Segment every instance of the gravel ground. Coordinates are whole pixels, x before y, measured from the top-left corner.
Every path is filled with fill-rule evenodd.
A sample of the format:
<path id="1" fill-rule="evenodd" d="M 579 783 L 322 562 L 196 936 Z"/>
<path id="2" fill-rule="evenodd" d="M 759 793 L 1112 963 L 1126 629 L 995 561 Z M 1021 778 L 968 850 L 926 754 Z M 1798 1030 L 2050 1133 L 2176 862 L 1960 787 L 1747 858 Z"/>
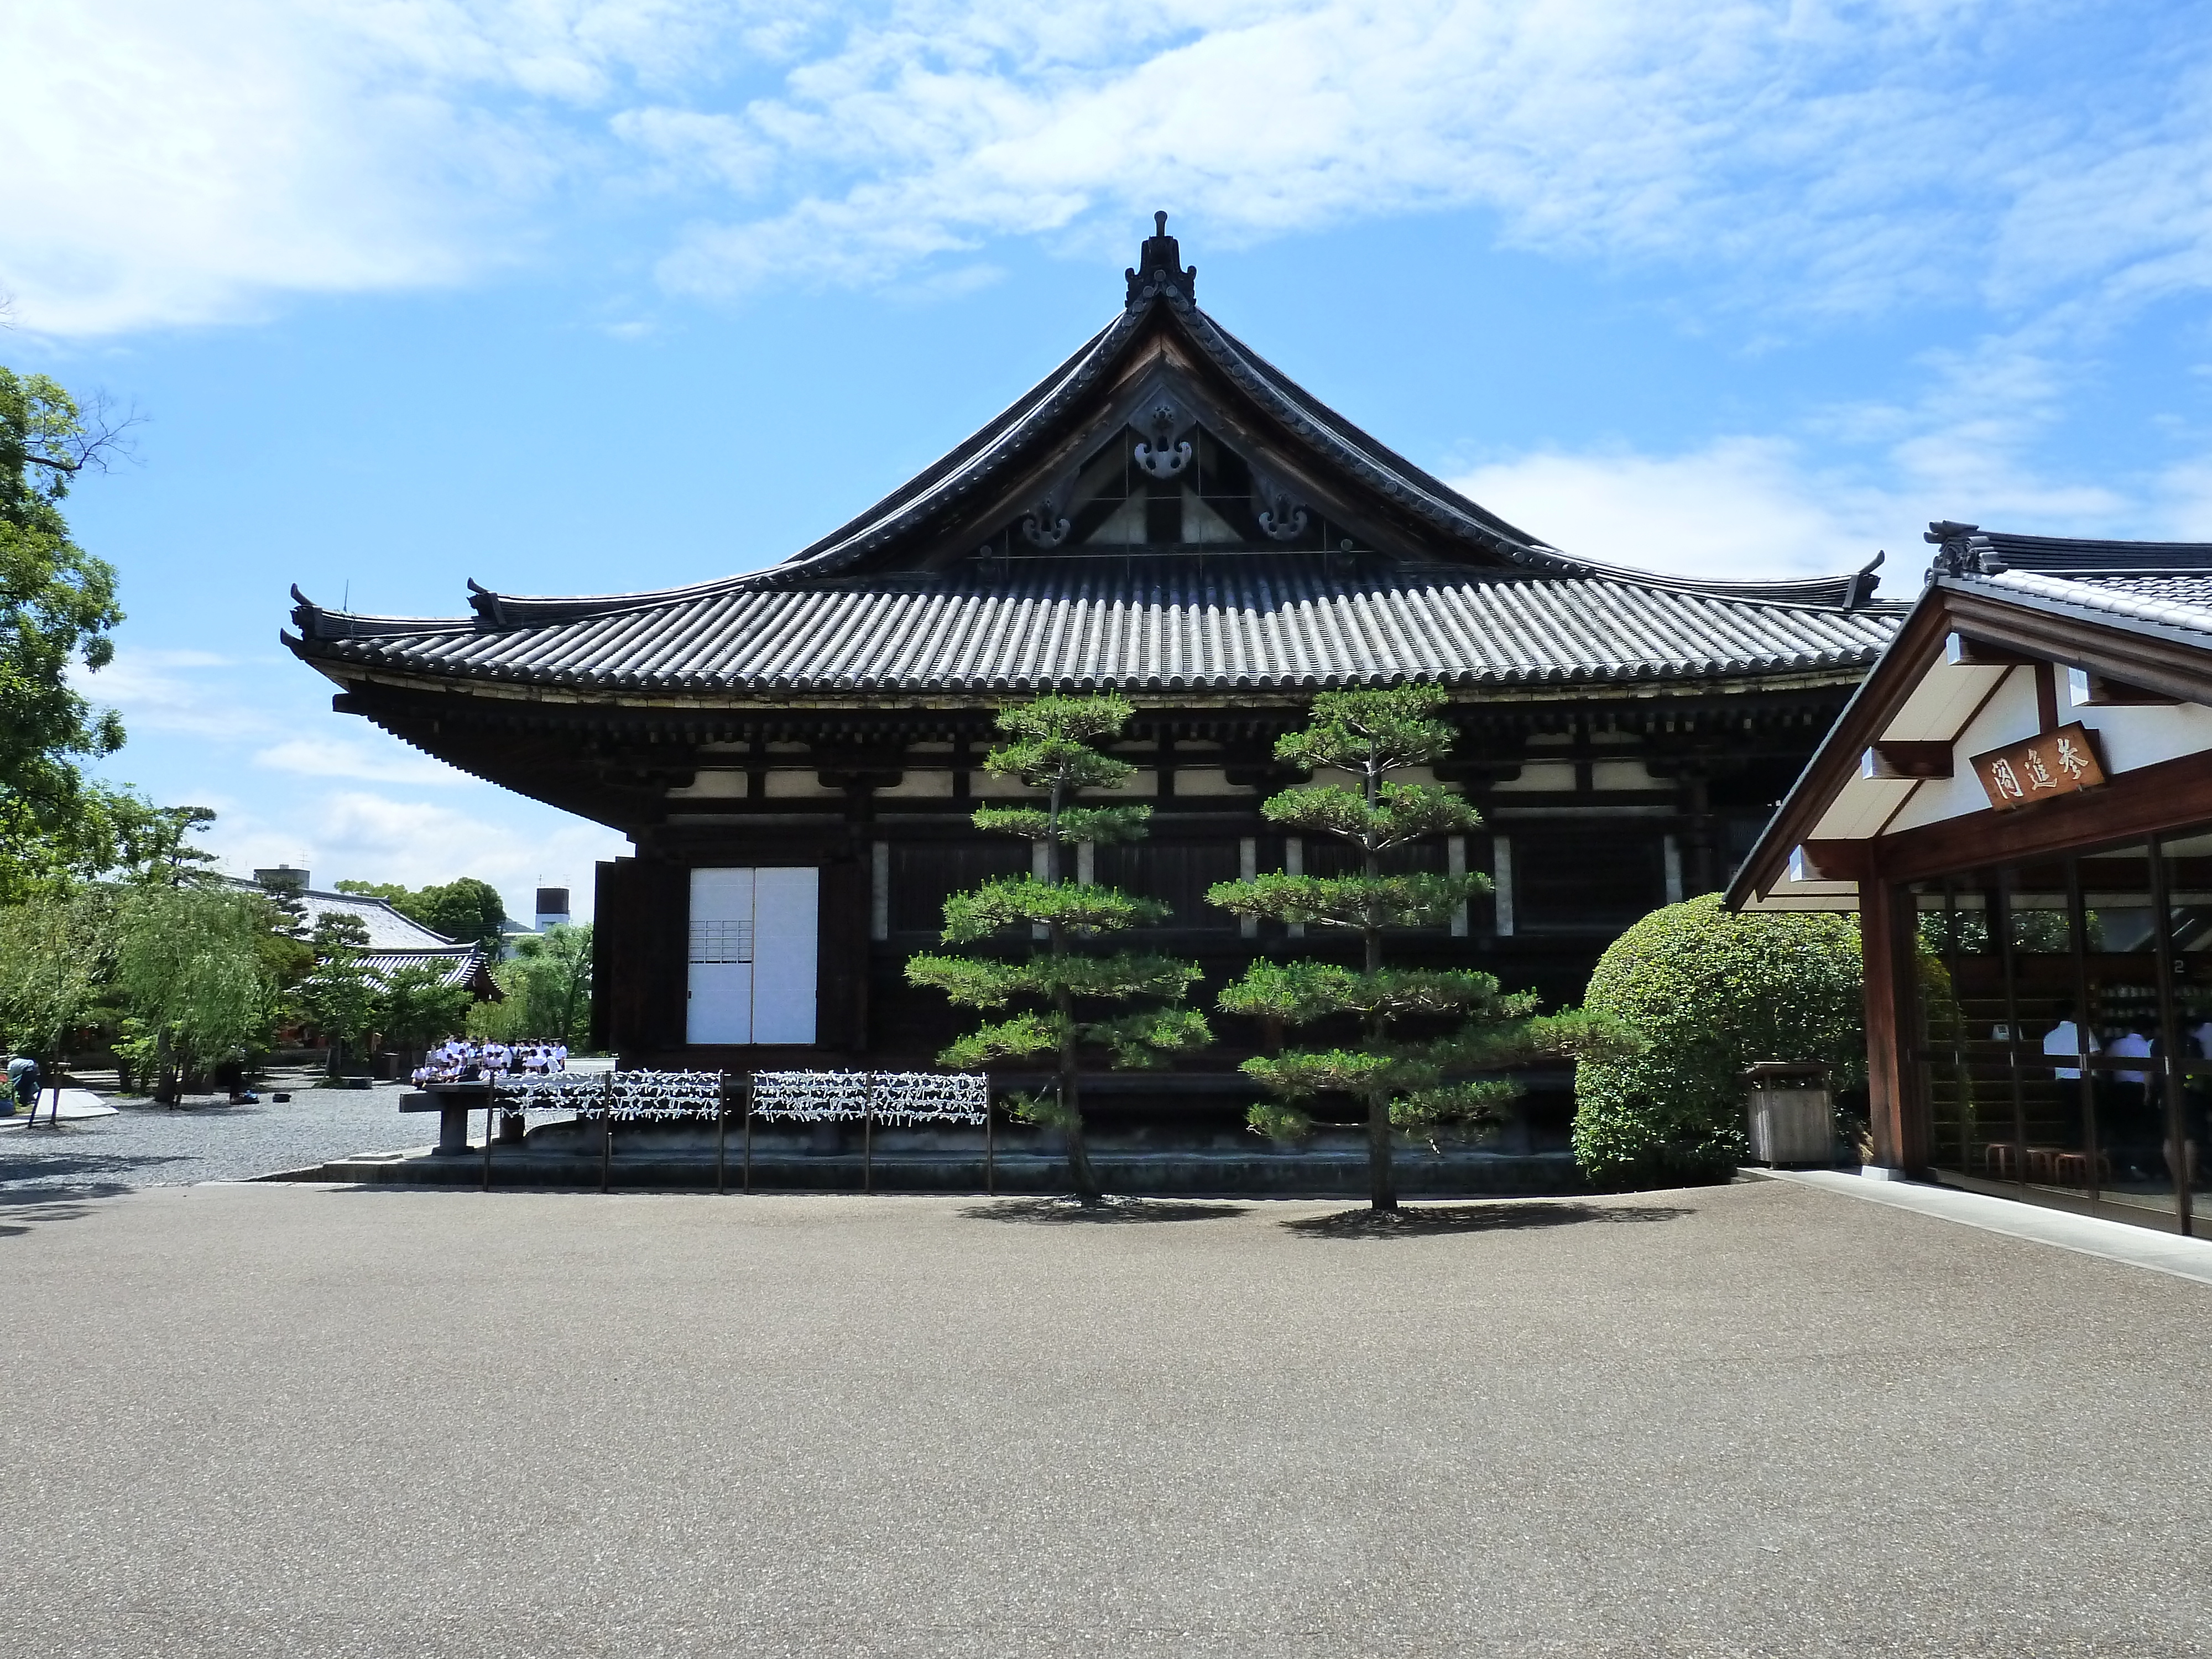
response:
<path id="1" fill-rule="evenodd" d="M 310 1166 L 349 1154 L 424 1146 L 436 1138 L 435 1115 L 401 1115 L 397 1109 L 402 1086 L 388 1085 L 364 1091 L 296 1088 L 289 1103 L 234 1105 L 198 1096 L 175 1111 L 143 1099 L 102 1095 L 119 1109 L 117 1115 L 0 1132 L 0 1194 L 26 1190 L 64 1191 L 88 1196 L 110 1194 L 146 1187 L 238 1179 Z"/>
<path id="2" fill-rule="evenodd" d="M 53 1656 L 972 1656 L 985 1659 L 1321 1659 L 1321 1656 L 2019 1656 L 2143 1659 L 2212 1653 L 2206 1492 L 2212 1490 L 2212 1288 L 1790 1183 L 1757 1182 L 1676 1194 L 1423 1207 L 1420 1225 L 1375 1237 L 1328 1204 L 1151 1202 L 1116 1206 L 1097 1222 L 1038 1200 L 437 1193 L 202 1185 L 89 1200 L 0 1194 L 0 1279 L 12 1330 L 0 1347 L 0 1652 Z"/>

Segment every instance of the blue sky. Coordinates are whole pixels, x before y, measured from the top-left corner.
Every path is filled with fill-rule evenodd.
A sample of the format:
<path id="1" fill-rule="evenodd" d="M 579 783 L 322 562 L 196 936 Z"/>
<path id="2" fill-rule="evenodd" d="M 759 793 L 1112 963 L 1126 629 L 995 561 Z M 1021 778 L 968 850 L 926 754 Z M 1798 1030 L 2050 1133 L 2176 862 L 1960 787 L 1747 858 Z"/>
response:
<path id="1" fill-rule="evenodd" d="M 161 799 L 217 806 L 216 848 L 234 868 L 290 858 L 327 879 L 494 879 L 520 913 L 538 880 L 580 890 L 617 837 L 473 782 L 328 709 L 329 687 L 277 649 L 289 586 L 377 613 L 458 615 L 467 576 L 511 592 L 596 592 L 680 583 L 772 562 L 844 519 L 974 428 L 1108 318 L 1152 209 L 1169 208 L 1206 305 L 1224 324 L 1360 423 L 1555 545 L 1607 562 L 1724 574 L 1834 571 L 1889 550 L 1887 594 L 1917 589 L 1930 517 L 2057 533 L 2212 537 L 2212 7 L 1899 0 L 1899 4 L 1346 3 L 808 5 L 799 0 L 15 0 L 0 31 L 0 289 L 12 299 L 0 360 L 143 410 L 137 459 L 71 497 L 81 540 L 120 567 L 130 619 L 89 693 L 123 709 L 132 739 L 108 769 Z"/>

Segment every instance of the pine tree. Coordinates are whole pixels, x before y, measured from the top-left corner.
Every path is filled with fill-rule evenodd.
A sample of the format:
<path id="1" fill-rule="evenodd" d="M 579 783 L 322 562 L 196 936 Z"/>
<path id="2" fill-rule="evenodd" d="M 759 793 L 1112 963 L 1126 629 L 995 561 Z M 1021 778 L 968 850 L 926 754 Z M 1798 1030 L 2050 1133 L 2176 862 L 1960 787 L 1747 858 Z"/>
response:
<path id="1" fill-rule="evenodd" d="M 1049 1056 L 1056 1075 L 1052 1094 L 1012 1096 L 1008 1103 L 1017 1117 L 1063 1132 L 1076 1195 L 1088 1206 L 1103 1195 L 1085 1146 L 1079 1067 L 1085 1049 L 1103 1050 L 1114 1067 L 1147 1067 L 1211 1041 L 1204 1015 L 1179 1003 L 1201 974 L 1196 964 L 1152 952 L 1094 949 L 1106 936 L 1166 919 L 1170 908 L 1156 901 L 1065 878 L 1064 859 L 1070 845 L 1127 843 L 1145 838 L 1152 809 L 1142 805 L 1077 805 L 1081 792 L 1116 787 L 1137 769 L 1093 746 L 1120 734 L 1134 711 L 1122 697 L 1045 697 L 1001 712 L 995 723 L 1006 741 L 986 756 L 985 769 L 1045 793 L 1042 805 L 981 808 L 972 817 L 978 830 L 1021 837 L 1042 849 L 1030 874 L 995 879 L 945 901 L 945 945 L 976 947 L 1019 927 L 1034 943 L 1021 960 L 998 955 L 918 955 L 906 964 L 908 981 L 942 989 L 955 1004 L 988 1011 L 1019 1009 L 958 1039 L 939 1056 L 945 1066 L 975 1069 L 1000 1060 Z M 1117 1015 L 1102 1015 L 1101 1005 L 1140 1005 Z"/>
<path id="2" fill-rule="evenodd" d="M 1444 924 L 1457 908 L 1491 889 L 1484 875 L 1383 874 L 1383 854 L 1420 840 L 1476 830 L 1482 821 L 1473 805 L 1438 786 L 1392 781 L 1390 774 L 1444 757 L 1456 734 L 1433 714 L 1448 699 L 1435 687 L 1324 692 L 1316 697 L 1308 727 L 1279 740 L 1276 757 L 1299 769 L 1349 771 L 1359 787 L 1311 787 L 1286 790 L 1264 803 L 1264 816 L 1293 832 L 1331 836 L 1359 849 L 1359 873 L 1336 877 L 1275 873 L 1212 886 L 1208 902 L 1240 915 L 1356 931 L 1364 946 L 1359 969 L 1321 962 L 1257 963 L 1218 998 L 1223 1012 L 1257 1018 L 1271 1030 L 1350 1015 L 1361 1022 L 1358 1047 L 1300 1049 L 1252 1058 L 1241 1068 L 1276 1098 L 1250 1109 L 1250 1127 L 1279 1140 L 1303 1139 L 1314 1127 L 1310 1105 L 1318 1095 L 1349 1095 L 1364 1109 L 1373 1210 L 1395 1211 L 1395 1134 L 1478 1133 L 1493 1127 L 1520 1085 L 1496 1071 L 1540 1057 L 1608 1049 L 1620 1040 L 1610 1026 L 1574 1012 L 1540 1018 L 1534 994 L 1503 994 L 1495 977 L 1476 970 L 1388 969 L 1382 957 L 1386 928 Z M 1454 1022 L 1450 1034 L 1422 1039 L 1400 1034 L 1406 1021 Z"/>

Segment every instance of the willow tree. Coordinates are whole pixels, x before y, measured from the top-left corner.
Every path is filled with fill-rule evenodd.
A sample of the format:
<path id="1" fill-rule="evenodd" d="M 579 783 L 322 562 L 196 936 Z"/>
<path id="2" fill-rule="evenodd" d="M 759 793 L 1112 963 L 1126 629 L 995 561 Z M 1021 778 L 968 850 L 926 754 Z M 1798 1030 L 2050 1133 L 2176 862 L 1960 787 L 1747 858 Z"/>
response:
<path id="1" fill-rule="evenodd" d="M 1333 928 L 1361 940 L 1359 968 L 1316 961 L 1257 963 L 1218 998 L 1222 1011 L 1257 1018 L 1269 1028 L 1357 1019 L 1357 1044 L 1292 1049 L 1247 1060 L 1241 1068 L 1274 1098 L 1250 1108 L 1250 1127 L 1281 1141 L 1310 1135 L 1320 1097 L 1350 1097 L 1366 1121 L 1371 1208 L 1386 1212 L 1397 1207 L 1393 1156 L 1395 1135 L 1478 1135 L 1495 1127 L 1521 1087 L 1504 1070 L 1542 1057 L 1612 1049 L 1624 1041 L 1612 1025 L 1572 1012 L 1543 1018 L 1533 993 L 1503 993 L 1495 976 L 1477 970 L 1390 969 L 1383 958 L 1388 929 L 1443 925 L 1457 908 L 1491 890 L 1482 874 L 1385 873 L 1386 854 L 1417 842 L 1480 828 L 1480 816 L 1466 800 L 1437 786 L 1395 779 L 1390 775 L 1446 757 L 1456 734 L 1434 714 L 1447 698 L 1437 688 L 1406 687 L 1321 693 L 1306 728 L 1279 740 L 1276 757 L 1303 770 L 1348 773 L 1353 783 L 1291 788 L 1264 803 L 1267 818 L 1299 834 L 1331 836 L 1358 853 L 1358 872 L 1338 876 L 1266 874 L 1210 888 L 1209 902 L 1242 915 Z"/>
<path id="2" fill-rule="evenodd" d="M 1010 1095 L 1006 1103 L 1018 1118 L 1060 1130 L 1066 1138 L 1072 1182 L 1083 1203 L 1097 1203 L 1102 1191 L 1088 1155 L 1079 1088 L 1085 1050 L 1103 1055 L 1113 1067 L 1148 1067 L 1211 1041 L 1204 1017 L 1181 1001 L 1202 971 L 1196 964 L 1158 953 L 1107 946 L 1110 936 L 1167 919 L 1170 908 L 1156 901 L 1067 878 L 1070 847 L 1139 842 L 1147 834 L 1151 808 L 1141 805 L 1079 805 L 1081 793 L 1121 786 L 1137 769 L 1096 746 L 1119 735 L 1134 712 L 1124 698 L 1047 696 L 1002 711 L 995 722 L 1004 741 L 988 753 L 984 768 L 994 775 L 1017 777 L 1043 797 L 1038 805 L 981 807 L 972 817 L 978 830 L 1026 839 L 1036 849 L 1030 874 L 994 879 L 945 901 L 942 943 L 970 950 L 966 955 L 918 954 L 905 967 L 908 981 L 943 990 L 956 1005 L 1005 1014 L 963 1036 L 940 1053 L 940 1064 L 971 1070 L 1004 1060 L 1048 1060 L 1055 1079 L 1050 1092 Z"/>
<path id="3" fill-rule="evenodd" d="M 269 1036 L 276 1014 L 276 989 L 264 947 L 274 914 L 265 901 L 255 895 L 207 888 L 155 886 L 126 892 L 118 906 L 114 987 L 121 1006 L 140 1035 L 131 1042 L 134 1067 L 156 1075 L 156 1096 L 173 1104 L 186 1079 L 219 1062 L 241 1057 Z"/>

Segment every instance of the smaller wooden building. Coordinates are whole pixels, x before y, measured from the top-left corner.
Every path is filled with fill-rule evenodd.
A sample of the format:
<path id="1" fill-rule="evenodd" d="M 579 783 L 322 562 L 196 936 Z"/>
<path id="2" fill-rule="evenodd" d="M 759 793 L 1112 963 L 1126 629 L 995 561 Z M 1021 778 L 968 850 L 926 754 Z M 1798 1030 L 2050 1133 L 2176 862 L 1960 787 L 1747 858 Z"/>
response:
<path id="1" fill-rule="evenodd" d="M 2199 1229 L 2212 1088 L 2212 545 L 2086 541 L 1996 533 L 1945 521 L 1929 532 L 1939 551 L 1925 593 L 1768 825 L 1728 892 L 1742 909 L 1856 908 L 1863 920 L 1873 1136 L 1879 1168 L 2185 1231 Z"/>

